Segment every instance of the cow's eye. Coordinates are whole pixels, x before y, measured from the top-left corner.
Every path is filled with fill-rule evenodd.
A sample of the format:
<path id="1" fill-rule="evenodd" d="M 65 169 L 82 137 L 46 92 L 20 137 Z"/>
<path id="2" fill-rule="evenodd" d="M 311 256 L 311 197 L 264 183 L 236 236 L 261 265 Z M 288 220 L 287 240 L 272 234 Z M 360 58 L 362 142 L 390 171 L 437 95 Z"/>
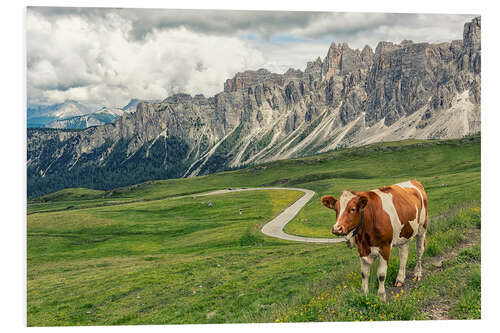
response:
<path id="1" fill-rule="evenodd" d="M 350 210 L 351 213 L 354 213 L 355 211 L 354 207 L 353 209 L 352 207 Z"/>

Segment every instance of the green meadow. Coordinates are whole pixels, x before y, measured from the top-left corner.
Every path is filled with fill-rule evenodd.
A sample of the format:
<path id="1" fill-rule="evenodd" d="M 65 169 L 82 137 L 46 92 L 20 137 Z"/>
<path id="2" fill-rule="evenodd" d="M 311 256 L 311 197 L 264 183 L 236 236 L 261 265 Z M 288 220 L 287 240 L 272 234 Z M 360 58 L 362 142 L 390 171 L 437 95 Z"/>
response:
<path id="1" fill-rule="evenodd" d="M 27 319 L 30 326 L 267 322 L 444 319 L 463 319 L 480 318 L 480 180 L 480 136 L 437 141 L 413 140 L 376 144 L 297 159 L 272 162 L 242 169 L 193 178 L 151 181 L 109 191 L 82 189 L 67 189 L 27 202 Z M 411 247 L 407 272 L 407 284 L 401 289 L 392 288 L 399 266 L 397 249 L 393 249 L 387 277 L 388 302 L 382 303 L 376 299 L 376 278 L 372 267 L 369 297 L 360 296 L 359 260 L 356 250 L 347 248 L 344 244 L 305 244 L 270 238 L 260 232 L 261 227 L 298 199 L 303 192 L 285 190 L 273 191 L 248 191 L 201 197 L 194 194 L 228 188 L 273 186 L 307 188 L 318 193 L 284 229 L 287 233 L 305 236 L 329 238 L 335 214 L 321 205 L 320 196 L 328 194 L 338 196 L 343 189 L 365 190 L 417 178 L 427 190 L 431 219 L 424 261 L 424 280 L 418 284 L 411 281 L 415 257 L 414 240 Z M 429 264 L 438 260 L 440 267 Z"/>

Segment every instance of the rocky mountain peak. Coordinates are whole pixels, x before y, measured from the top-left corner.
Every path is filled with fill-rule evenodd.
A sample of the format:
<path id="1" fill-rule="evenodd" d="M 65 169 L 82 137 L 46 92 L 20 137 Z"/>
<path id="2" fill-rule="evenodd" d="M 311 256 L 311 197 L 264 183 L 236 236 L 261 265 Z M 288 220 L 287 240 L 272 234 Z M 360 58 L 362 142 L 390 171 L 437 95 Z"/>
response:
<path id="1" fill-rule="evenodd" d="M 245 89 L 257 85 L 257 84 L 268 83 L 283 85 L 283 79 L 281 74 L 272 73 L 266 69 L 259 69 L 257 70 L 248 70 L 243 72 L 239 72 L 231 79 L 227 79 L 224 85 L 224 92 L 235 92 L 241 89 Z"/>
<path id="2" fill-rule="evenodd" d="M 325 58 L 308 62 L 305 70 L 290 69 L 283 74 L 276 74 L 264 69 L 239 72 L 225 82 L 223 91 L 208 99 L 202 95 L 175 94 L 160 102 L 138 102 L 136 113 L 125 113 L 113 123 L 93 127 L 80 131 L 57 131 L 29 130 L 28 135 L 28 175 L 33 180 L 28 191 L 40 193 L 47 190 L 44 185 L 49 177 L 79 180 L 80 170 L 88 174 L 107 168 L 111 179 L 125 179 L 127 170 L 148 169 L 141 177 L 171 178 L 206 174 L 238 166 L 320 153 L 346 146 L 356 146 L 381 141 L 390 141 L 411 138 L 455 138 L 480 131 L 481 117 L 480 93 L 481 88 L 480 17 L 464 25 L 463 40 L 436 44 L 404 41 L 399 44 L 380 42 L 374 52 L 368 45 L 361 50 L 351 49 L 346 43 L 338 44 L 332 43 Z M 131 184 L 145 179 L 131 178 Z"/>
<path id="3" fill-rule="evenodd" d="M 411 40 L 404 40 L 402 41 L 401 41 L 400 45 L 403 47 L 408 47 L 412 45 L 413 45 L 413 41 Z"/>
<path id="4" fill-rule="evenodd" d="M 303 78 L 304 72 L 303 73 L 300 69 L 296 69 L 290 68 L 283 74 L 284 82 L 297 81 L 301 80 Z M 314 72 L 313 68 L 312 66 L 309 70 L 309 71 Z M 308 72 L 307 68 L 306 71 L 307 72 Z"/>
<path id="5" fill-rule="evenodd" d="M 167 97 L 164 101 L 164 102 L 173 103 L 187 103 L 191 102 L 193 98 L 190 94 L 184 93 L 178 93 Z M 139 106 L 138 104 L 138 108 L 139 110 Z"/>
<path id="6" fill-rule="evenodd" d="M 364 48 L 363 59 L 361 53 L 358 49 L 351 49 L 348 44 L 344 42 L 341 44 L 332 43 L 329 49 L 326 57 L 323 63 L 323 79 L 328 80 L 335 75 L 339 76 L 343 76 L 349 73 L 356 71 L 361 68 L 366 66 L 371 61 L 372 55 L 370 54 L 371 48 Z M 365 61 L 367 62 L 365 66 Z"/>
<path id="7" fill-rule="evenodd" d="M 377 45 L 376 49 L 375 50 L 375 55 L 379 55 L 384 53 L 388 53 L 394 51 L 394 50 L 399 48 L 399 45 L 395 44 L 392 42 L 384 41 L 380 41 Z"/>
<path id="8" fill-rule="evenodd" d="M 336 75 L 339 70 L 339 67 L 341 62 L 342 52 L 342 48 L 338 46 L 334 41 L 330 46 L 330 47 L 326 56 L 323 63 L 323 75 L 325 80 L 329 80 L 332 76 Z"/>
<path id="9" fill-rule="evenodd" d="M 315 61 L 309 62 L 307 63 L 306 68 L 304 72 L 306 75 L 310 75 L 312 77 L 309 79 L 313 80 L 317 80 L 321 79 L 321 78 L 323 66 L 322 60 L 319 56 Z"/>
<path id="10" fill-rule="evenodd" d="M 465 23 L 464 28 L 463 38 L 464 42 L 464 46 L 472 49 L 476 51 L 481 51 L 481 17 L 475 17 L 471 22 Z"/>
<path id="11" fill-rule="evenodd" d="M 373 59 L 374 54 L 373 50 L 369 45 L 365 45 L 365 46 L 361 52 L 360 57 L 361 55 L 361 58 L 364 63 L 368 63 L 372 61 Z"/>

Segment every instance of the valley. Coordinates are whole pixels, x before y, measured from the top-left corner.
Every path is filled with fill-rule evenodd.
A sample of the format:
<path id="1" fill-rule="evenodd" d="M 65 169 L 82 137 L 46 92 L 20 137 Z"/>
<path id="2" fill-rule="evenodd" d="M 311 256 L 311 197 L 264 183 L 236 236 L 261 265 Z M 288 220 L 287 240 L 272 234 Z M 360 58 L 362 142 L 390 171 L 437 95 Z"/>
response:
<path id="1" fill-rule="evenodd" d="M 451 318 L 480 318 L 480 239 L 463 232 L 481 233 L 481 137 L 476 135 L 452 140 L 409 140 L 370 144 L 301 158 L 272 161 L 235 170 L 188 178 L 155 180 L 108 190 L 70 188 L 28 201 L 27 272 L 28 326 L 145 324 L 389 320 L 435 319 L 437 314 Z M 198 194 L 231 188 L 254 187 L 295 187 L 313 190 L 316 194 L 284 228 L 287 234 L 309 237 L 333 238 L 330 231 L 334 218 L 331 211 L 322 206 L 319 197 L 328 194 L 338 195 L 342 189 L 365 190 L 412 179 L 421 181 L 429 197 L 430 227 L 424 261 L 427 266 L 422 283 L 405 285 L 403 291 L 388 287 L 390 302 L 380 304 L 375 295 L 376 276 L 372 270 L 369 297 L 360 296 L 359 258 L 356 251 L 341 244 L 300 243 L 268 237 L 260 231 L 264 225 L 303 196 L 302 192 L 284 189 L 234 192 L 203 196 Z M 388 285 L 394 283 L 399 263 L 397 249 L 393 249 L 387 275 Z M 408 282 L 415 262 L 415 249 L 412 241 L 408 265 Z M 440 263 L 437 268 L 430 263 L 438 259 Z"/>

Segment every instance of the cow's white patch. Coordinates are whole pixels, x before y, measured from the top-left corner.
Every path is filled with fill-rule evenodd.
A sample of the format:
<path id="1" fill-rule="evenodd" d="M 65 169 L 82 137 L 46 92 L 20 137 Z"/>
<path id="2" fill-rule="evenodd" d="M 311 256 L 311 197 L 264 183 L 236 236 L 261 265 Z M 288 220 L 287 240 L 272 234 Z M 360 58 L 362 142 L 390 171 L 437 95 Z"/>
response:
<path id="1" fill-rule="evenodd" d="M 418 216 L 419 210 L 418 212 L 418 207 L 415 207 L 416 211 L 415 219 L 410 221 L 409 222 L 410 225 L 413 231 L 411 237 L 409 238 L 413 238 L 416 234 L 418 231 L 419 225 Z"/>
<path id="2" fill-rule="evenodd" d="M 406 275 L 406 265 L 408 257 L 409 246 L 409 242 L 400 247 L 399 253 L 400 257 L 400 266 L 396 281 L 397 282 L 404 283 Z"/>
<path id="3" fill-rule="evenodd" d="M 342 216 L 345 211 L 345 209 L 350 200 L 356 196 L 352 193 L 348 191 L 343 191 L 339 199 L 340 210 L 337 219 L 337 223 L 336 221 L 335 228 L 337 225 L 338 221 L 340 221 Z"/>
<path id="4" fill-rule="evenodd" d="M 360 258 L 361 268 L 362 280 L 361 287 L 364 294 L 367 295 L 368 293 L 368 281 L 370 273 L 371 264 L 373 263 L 373 258 L 369 256 L 365 256 Z"/>
<path id="5" fill-rule="evenodd" d="M 370 247 L 370 251 L 371 251 L 369 255 L 370 256 L 373 258 L 376 258 L 380 253 L 380 248 L 378 247 Z"/>
<path id="6" fill-rule="evenodd" d="M 380 255 L 379 258 L 379 263 L 377 271 L 377 276 L 379 280 L 378 296 L 385 301 L 386 297 L 385 288 L 385 281 L 387 273 L 387 269 L 388 265 L 386 260 Z"/>
<path id="7" fill-rule="evenodd" d="M 360 258 L 361 265 L 362 281 L 362 290 L 365 295 L 367 295 L 368 291 L 368 281 L 370 273 L 370 268 L 376 258 L 379 254 L 380 252 L 380 248 L 376 247 L 370 247 L 370 251 L 371 251 L 367 256 L 361 257 Z"/>
<path id="8" fill-rule="evenodd" d="M 406 181 L 401 183 L 395 184 L 403 188 L 411 188 L 415 189 L 419 193 L 421 200 L 421 209 L 420 220 L 418 224 L 424 224 L 426 219 L 426 214 L 427 214 L 426 210 L 424 206 L 424 198 L 422 193 L 421 190 L 410 181 Z M 412 229 L 417 230 L 413 226 L 412 224 Z M 417 214 L 418 212 L 418 207 L 417 209 Z"/>
<path id="9" fill-rule="evenodd" d="M 346 241 L 348 241 L 351 247 L 354 245 L 354 236 L 353 238 L 354 228 L 352 231 L 348 233 L 345 237 Z"/>
<path id="10" fill-rule="evenodd" d="M 403 226 L 400 220 L 393 202 L 392 194 L 383 192 L 377 189 L 372 191 L 374 193 L 378 195 L 381 199 L 382 205 L 382 209 L 389 215 L 393 231 L 392 246 L 399 246 L 408 242 L 408 239 L 400 237 L 400 233 Z M 413 230 L 415 232 L 418 228 Z"/>

